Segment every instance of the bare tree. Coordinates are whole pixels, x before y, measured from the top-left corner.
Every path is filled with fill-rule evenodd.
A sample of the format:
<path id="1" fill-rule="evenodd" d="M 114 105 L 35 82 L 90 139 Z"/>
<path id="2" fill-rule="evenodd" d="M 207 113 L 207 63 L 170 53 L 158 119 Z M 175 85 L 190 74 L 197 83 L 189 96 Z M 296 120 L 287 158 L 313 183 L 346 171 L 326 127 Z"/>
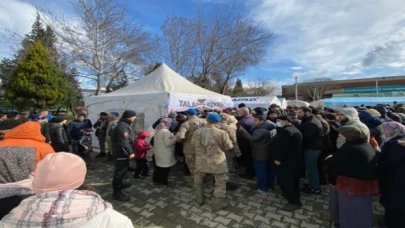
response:
<path id="1" fill-rule="evenodd" d="M 314 101 L 322 99 L 326 91 L 329 87 L 329 85 L 331 84 L 327 83 L 333 80 L 330 78 L 314 78 L 307 81 L 303 84 L 302 83 L 302 88 L 306 94 L 307 94 L 311 101 Z"/>
<path id="2" fill-rule="evenodd" d="M 245 89 L 246 93 L 250 96 L 263 96 L 276 95 L 276 93 L 279 89 L 280 85 L 278 83 L 263 76 L 258 76 L 253 80 L 248 82 L 248 85 Z"/>
<path id="3" fill-rule="evenodd" d="M 190 80 L 204 88 L 208 88 L 215 84 L 222 86 L 215 86 L 217 92 L 224 93 L 228 90 L 230 81 L 241 74 L 249 67 L 258 65 L 263 60 L 266 53 L 267 47 L 272 39 L 272 33 L 262 28 L 261 24 L 245 18 L 233 9 L 216 12 L 214 16 L 206 14 L 202 11 L 198 11 L 195 17 L 188 19 L 174 16 L 167 19 L 162 29 L 164 34 L 160 39 L 163 44 L 168 44 L 162 46 L 162 53 L 166 53 L 168 64 L 172 66 L 186 76 L 190 77 Z M 184 26 L 184 28 L 179 28 L 179 26 Z"/>
<path id="4" fill-rule="evenodd" d="M 88 79 L 96 84 L 96 95 L 99 94 L 103 86 L 114 84 L 113 81 L 122 79 L 123 72 L 127 75 L 133 75 L 139 68 L 138 66 L 144 64 L 149 53 L 152 49 L 150 44 L 151 39 L 150 34 L 143 29 L 134 19 L 129 17 L 125 6 L 113 0 L 69 0 L 78 18 L 66 18 L 62 16 L 56 16 L 52 15 L 48 24 L 54 27 L 54 30 L 64 45 L 63 46 L 65 57 L 70 59 L 78 68 L 79 76 L 84 77 Z"/>

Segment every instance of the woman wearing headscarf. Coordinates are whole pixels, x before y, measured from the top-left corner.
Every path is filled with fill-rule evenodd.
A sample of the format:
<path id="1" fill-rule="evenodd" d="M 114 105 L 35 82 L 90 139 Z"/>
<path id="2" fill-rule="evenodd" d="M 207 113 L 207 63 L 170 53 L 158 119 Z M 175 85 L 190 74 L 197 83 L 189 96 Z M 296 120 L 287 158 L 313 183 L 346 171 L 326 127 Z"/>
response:
<path id="1" fill-rule="evenodd" d="M 111 204 L 105 201 L 96 193 L 91 191 L 83 190 L 83 185 L 87 171 L 85 162 L 79 156 L 69 153 L 61 152 L 49 154 L 38 163 L 35 175 L 32 184 L 33 189 L 36 195 L 26 198 L 15 208 L 1 220 L 0 227 L 16 228 L 35 227 L 64 227 L 91 228 L 95 227 L 100 228 L 133 228 L 132 222 L 125 216 L 112 209 Z"/>
<path id="2" fill-rule="evenodd" d="M 157 185 L 161 185 L 164 187 L 168 187 L 168 177 L 170 168 L 176 164 L 175 153 L 174 155 L 175 149 L 175 145 L 176 141 L 173 133 L 169 130 L 172 123 L 172 119 L 168 118 L 163 118 L 159 124 L 156 128 L 156 132 L 154 136 L 154 150 L 153 150 L 155 162 L 155 166 L 153 176 L 153 183 Z"/>
<path id="3" fill-rule="evenodd" d="M 334 221 L 335 225 L 339 224 L 341 228 L 371 228 L 373 223 L 373 217 L 372 196 L 378 193 L 378 183 L 375 174 L 375 151 L 368 141 L 368 136 L 361 129 L 356 126 L 346 126 L 339 129 L 339 135 L 345 143 L 334 153 L 326 159 L 328 170 L 329 183 L 332 185 L 331 188 L 330 203 L 329 207 L 332 221 Z"/>
<path id="4" fill-rule="evenodd" d="M 380 190 L 381 192 L 380 203 L 385 207 L 385 213 L 386 225 L 388 228 L 395 227 L 405 227 L 405 127 L 399 123 L 393 121 L 384 123 L 381 127 L 382 132 L 386 137 L 381 146 L 381 155 L 378 162 L 377 169 L 379 177 Z"/>

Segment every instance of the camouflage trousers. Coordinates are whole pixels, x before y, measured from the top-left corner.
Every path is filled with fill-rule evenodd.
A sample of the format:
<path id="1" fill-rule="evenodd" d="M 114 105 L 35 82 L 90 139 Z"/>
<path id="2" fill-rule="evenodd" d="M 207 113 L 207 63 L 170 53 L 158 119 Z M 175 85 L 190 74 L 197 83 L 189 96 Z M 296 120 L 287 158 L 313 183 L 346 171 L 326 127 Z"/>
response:
<path id="1" fill-rule="evenodd" d="M 204 179 L 207 175 L 211 175 L 213 176 L 215 180 L 215 184 L 214 197 L 219 198 L 225 198 L 226 194 L 226 185 L 228 178 L 228 177 L 227 173 L 213 174 L 203 173 L 196 171 L 194 175 L 194 188 L 197 193 L 197 194 L 203 190 L 203 185 Z"/>
<path id="2" fill-rule="evenodd" d="M 185 154 L 185 161 L 190 171 L 191 175 L 192 178 L 194 176 L 196 163 L 195 156 L 194 154 L 190 155 L 189 154 Z"/>
<path id="3" fill-rule="evenodd" d="M 107 147 L 107 152 L 112 153 L 113 149 L 112 151 L 112 144 L 111 137 L 109 136 L 106 137 Z"/>
<path id="4" fill-rule="evenodd" d="M 226 154 L 226 158 L 227 162 L 228 170 L 229 173 L 234 173 L 235 171 L 234 160 L 235 154 L 234 156 L 233 152 L 228 150 L 225 154 Z"/>

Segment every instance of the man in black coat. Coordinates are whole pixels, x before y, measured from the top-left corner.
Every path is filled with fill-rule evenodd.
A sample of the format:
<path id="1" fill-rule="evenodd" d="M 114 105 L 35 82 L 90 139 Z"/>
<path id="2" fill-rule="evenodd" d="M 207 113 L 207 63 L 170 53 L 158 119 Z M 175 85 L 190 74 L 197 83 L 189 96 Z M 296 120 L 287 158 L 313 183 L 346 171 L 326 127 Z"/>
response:
<path id="1" fill-rule="evenodd" d="M 112 183 L 114 191 L 113 196 L 114 199 L 120 201 L 129 201 L 130 197 L 124 194 L 122 190 L 131 186 L 130 184 L 124 184 L 123 180 L 128 171 L 129 167 L 129 159 L 133 159 L 134 155 L 132 151 L 132 144 L 135 139 L 135 134 L 131 126 L 136 117 L 135 111 L 130 110 L 126 110 L 123 114 L 121 118 L 117 123 L 116 128 L 112 129 L 110 134 L 113 148 L 113 152 L 117 157 L 115 162 L 115 166 L 114 175 Z"/>
<path id="2" fill-rule="evenodd" d="M 304 187 L 303 192 L 314 194 L 321 194 L 322 191 L 319 179 L 319 174 L 317 165 L 320 154 L 323 147 L 322 140 L 322 136 L 323 128 L 321 122 L 312 114 L 312 110 L 307 107 L 303 107 L 298 110 L 298 118 L 302 120 L 300 127 L 300 130 L 303 136 L 303 140 L 302 147 L 305 165 L 309 181 L 309 185 Z"/>
<path id="3" fill-rule="evenodd" d="M 303 137 L 300 131 L 292 124 L 293 120 L 287 115 L 277 117 L 277 124 L 280 128 L 280 130 L 273 140 L 273 142 L 271 147 L 276 168 L 277 180 L 284 197 L 288 200 L 289 204 L 285 206 L 284 210 L 291 211 L 301 208 L 299 183 L 300 179 L 300 171 L 303 166 L 303 162 L 301 150 L 301 146 Z"/>

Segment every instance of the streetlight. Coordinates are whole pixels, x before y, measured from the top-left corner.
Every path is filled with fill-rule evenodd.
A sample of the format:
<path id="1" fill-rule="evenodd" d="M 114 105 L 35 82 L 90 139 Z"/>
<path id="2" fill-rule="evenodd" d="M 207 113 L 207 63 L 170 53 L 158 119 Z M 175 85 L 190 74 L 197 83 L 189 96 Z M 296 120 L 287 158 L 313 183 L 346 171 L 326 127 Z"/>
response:
<path id="1" fill-rule="evenodd" d="M 297 78 L 298 78 L 296 74 L 295 79 L 295 100 L 298 100 L 298 87 Z"/>

